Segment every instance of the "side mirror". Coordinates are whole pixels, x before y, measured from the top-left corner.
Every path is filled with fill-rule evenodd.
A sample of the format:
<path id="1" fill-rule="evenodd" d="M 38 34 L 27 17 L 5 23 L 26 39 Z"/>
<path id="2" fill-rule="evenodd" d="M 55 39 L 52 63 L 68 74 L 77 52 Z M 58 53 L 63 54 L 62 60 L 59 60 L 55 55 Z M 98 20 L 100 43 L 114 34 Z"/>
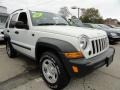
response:
<path id="1" fill-rule="evenodd" d="M 11 21 L 9 27 L 14 28 L 14 27 L 16 23 L 16 21 Z"/>
<path id="2" fill-rule="evenodd" d="M 19 29 L 29 29 L 28 25 L 27 24 L 23 24 L 25 23 L 21 21 L 17 21 L 15 24 L 15 27 Z"/>
<path id="3" fill-rule="evenodd" d="M 4 32 L 2 32 L 0 33 L 4 35 Z"/>

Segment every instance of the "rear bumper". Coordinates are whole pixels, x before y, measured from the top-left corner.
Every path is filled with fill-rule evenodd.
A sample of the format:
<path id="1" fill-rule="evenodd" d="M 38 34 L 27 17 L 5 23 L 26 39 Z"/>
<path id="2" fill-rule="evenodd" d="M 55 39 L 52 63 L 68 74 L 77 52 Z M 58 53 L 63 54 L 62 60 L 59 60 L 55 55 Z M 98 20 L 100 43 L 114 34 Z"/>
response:
<path id="1" fill-rule="evenodd" d="M 109 48 L 108 50 L 101 54 L 95 57 L 89 59 L 85 59 L 81 60 L 79 59 L 75 60 L 77 59 L 73 60 L 69 60 L 69 64 L 70 65 L 65 65 L 70 76 L 73 77 L 81 77 L 86 75 L 98 68 L 99 68 L 105 65 L 108 66 L 112 63 L 115 51 L 115 49 L 113 48 Z M 72 66 L 74 66 L 78 67 L 78 71 L 80 72 L 77 73 L 73 72 Z M 69 69 L 68 67 L 69 66 Z"/>

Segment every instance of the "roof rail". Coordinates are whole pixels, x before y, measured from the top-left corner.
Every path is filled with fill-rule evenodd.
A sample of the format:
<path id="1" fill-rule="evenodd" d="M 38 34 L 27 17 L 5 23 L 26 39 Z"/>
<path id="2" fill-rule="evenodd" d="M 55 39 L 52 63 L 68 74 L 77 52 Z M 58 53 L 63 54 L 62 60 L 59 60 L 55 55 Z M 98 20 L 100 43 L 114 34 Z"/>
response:
<path id="1" fill-rule="evenodd" d="M 15 12 L 23 10 L 24 9 L 19 9 L 14 11 L 10 14 L 16 13 Z"/>

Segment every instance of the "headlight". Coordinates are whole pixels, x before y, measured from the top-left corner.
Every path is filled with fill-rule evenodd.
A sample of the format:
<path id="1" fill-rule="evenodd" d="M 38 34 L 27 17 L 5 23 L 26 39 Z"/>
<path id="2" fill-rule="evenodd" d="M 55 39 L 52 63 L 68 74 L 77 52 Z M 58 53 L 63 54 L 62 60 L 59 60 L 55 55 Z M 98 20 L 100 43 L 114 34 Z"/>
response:
<path id="1" fill-rule="evenodd" d="M 80 46 L 82 49 L 86 49 L 88 42 L 88 37 L 84 35 L 80 38 Z"/>
<path id="2" fill-rule="evenodd" d="M 117 34 L 115 33 L 110 33 L 112 37 L 113 36 L 117 36 Z"/>

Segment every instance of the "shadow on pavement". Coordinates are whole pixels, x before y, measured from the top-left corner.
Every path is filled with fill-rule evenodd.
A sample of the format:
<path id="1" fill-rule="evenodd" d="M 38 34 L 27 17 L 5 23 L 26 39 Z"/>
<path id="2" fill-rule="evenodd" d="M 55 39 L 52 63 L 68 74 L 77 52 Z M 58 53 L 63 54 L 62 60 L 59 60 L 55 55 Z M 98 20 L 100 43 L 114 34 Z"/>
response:
<path id="1" fill-rule="evenodd" d="M 8 80 L 1 82 L 0 83 L 0 90 L 12 90 L 14 88 L 24 84 L 30 81 L 38 78 L 41 77 L 40 73 L 35 61 L 21 54 L 20 54 L 15 58 L 11 60 L 16 60 L 16 62 L 19 60 L 23 62 L 24 63 L 23 67 L 25 68 L 25 71 L 20 74 L 15 76 L 16 77 L 9 78 Z"/>

